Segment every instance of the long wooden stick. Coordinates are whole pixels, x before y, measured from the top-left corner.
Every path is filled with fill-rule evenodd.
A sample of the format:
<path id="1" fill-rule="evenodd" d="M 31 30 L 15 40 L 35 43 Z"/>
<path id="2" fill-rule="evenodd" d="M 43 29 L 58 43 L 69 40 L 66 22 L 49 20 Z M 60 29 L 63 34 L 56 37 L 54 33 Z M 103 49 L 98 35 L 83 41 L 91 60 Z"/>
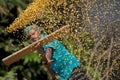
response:
<path id="1" fill-rule="evenodd" d="M 59 38 L 65 36 L 68 32 L 69 34 L 69 29 L 70 31 L 69 26 L 70 25 L 65 25 L 67 26 L 64 26 L 61 28 L 52 33 L 44 38 L 37 41 L 29 45 L 24 48 L 23 48 L 20 50 L 14 53 L 3 59 L 1 60 L 5 63 L 4 64 L 9 66 L 11 64 L 19 60 L 25 56 L 31 53 L 36 50 L 38 49 L 36 48 L 42 47 L 50 42 L 51 42 Z"/>

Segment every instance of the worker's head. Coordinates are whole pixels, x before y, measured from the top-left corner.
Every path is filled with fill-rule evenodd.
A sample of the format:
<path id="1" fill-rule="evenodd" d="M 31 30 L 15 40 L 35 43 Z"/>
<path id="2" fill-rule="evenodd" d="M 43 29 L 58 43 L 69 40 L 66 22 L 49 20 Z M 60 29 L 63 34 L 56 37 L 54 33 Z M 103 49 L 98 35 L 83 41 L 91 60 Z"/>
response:
<path id="1" fill-rule="evenodd" d="M 38 26 L 34 24 L 26 27 L 25 27 L 24 31 L 24 35 L 28 37 L 32 42 L 33 40 L 33 42 L 45 37 L 47 35 L 44 29 L 40 27 L 38 27 Z"/>

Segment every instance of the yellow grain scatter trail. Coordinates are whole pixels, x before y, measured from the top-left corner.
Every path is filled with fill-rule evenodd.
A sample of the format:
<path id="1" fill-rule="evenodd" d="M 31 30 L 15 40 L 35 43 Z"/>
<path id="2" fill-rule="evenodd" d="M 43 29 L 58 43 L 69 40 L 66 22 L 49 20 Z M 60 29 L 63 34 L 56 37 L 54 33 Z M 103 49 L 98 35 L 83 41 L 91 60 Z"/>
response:
<path id="1" fill-rule="evenodd" d="M 24 12 L 20 14 L 19 17 L 18 17 L 14 20 L 12 24 L 10 24 L 10 26 L 6 28 L 6 31 L 10 33 L 16 31 L 18 29 L 22 28 L 26 25 L 32 22 L 33 21 L 34 21 L 40 17 L 43 13 L 44 12 L 44 8 L 49 5 L 50 0 L 35 0 L 33 3 L 28 6 L 26 10 L 22 11 Z"/>

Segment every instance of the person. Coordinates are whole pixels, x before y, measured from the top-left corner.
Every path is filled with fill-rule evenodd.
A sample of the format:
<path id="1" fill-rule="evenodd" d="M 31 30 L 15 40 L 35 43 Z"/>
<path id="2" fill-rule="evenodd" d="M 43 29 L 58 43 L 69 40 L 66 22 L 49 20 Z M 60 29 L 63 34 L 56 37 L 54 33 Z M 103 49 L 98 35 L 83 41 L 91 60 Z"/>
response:
<path id="1" fill-rule="evenodd" d="M 77 80 L 76 78 L 74 79 L 70 76 L 74 76 L 73 72 L 74 73 L 78 73 L 78 72 L 80 68 L 80 63 L 78 59 L 66 49 L 64 45 L 58 40 L 55 40 L 45 45 L 42 49 L 43 52 L 48 62 L 46 63 L 50 64 L 50 66 L 55 73 L 56 74 L 58 75 L 60 80 Z M 42 27 L 38 27 L 38 26 L 34 24 L 32 25 L 25 27 L 24 31 L 24 35 L 25 35 L 33 42 L 46 37 L 47 35 L 47 34 L 43 28 Z M 81 76 L 79 75 L 75 75 L 77 78 Z M 81 79 L 84 80 L 86 79 Z"/>

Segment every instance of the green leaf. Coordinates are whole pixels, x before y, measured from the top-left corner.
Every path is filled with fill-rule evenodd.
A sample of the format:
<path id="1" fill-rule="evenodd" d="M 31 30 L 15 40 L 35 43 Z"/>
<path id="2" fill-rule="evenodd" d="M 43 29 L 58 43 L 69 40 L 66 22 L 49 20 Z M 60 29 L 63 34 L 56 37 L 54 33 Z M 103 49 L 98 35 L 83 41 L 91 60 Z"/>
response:
<path id="1" fill-rule="evenodd" d="M 6 4 L 5 0 L 0 0 L 0 5 L 6 5 Z"/>

